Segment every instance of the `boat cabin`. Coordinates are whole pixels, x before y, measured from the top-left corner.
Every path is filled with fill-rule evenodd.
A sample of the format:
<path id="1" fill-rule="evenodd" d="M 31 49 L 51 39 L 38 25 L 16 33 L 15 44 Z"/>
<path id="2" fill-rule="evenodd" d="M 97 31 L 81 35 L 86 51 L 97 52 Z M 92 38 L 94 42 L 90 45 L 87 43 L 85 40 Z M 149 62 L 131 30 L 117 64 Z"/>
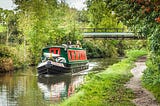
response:
<path id="1" fill-rule="evenodd" d="M 56 60 L 61 59 L 61 62 L 64 63 L 68 64 L 79 63 L 86 61 L 87 62 L 86 50 L 81 48 L 72 47 L 58 46 L 53 46 L 51 47 L 47 47 L 42 50 L 42 59 L 41 57 L 42 61 L 44 61 L 50 59 L 52 59 L 56 61 L 57 62 Z"/>

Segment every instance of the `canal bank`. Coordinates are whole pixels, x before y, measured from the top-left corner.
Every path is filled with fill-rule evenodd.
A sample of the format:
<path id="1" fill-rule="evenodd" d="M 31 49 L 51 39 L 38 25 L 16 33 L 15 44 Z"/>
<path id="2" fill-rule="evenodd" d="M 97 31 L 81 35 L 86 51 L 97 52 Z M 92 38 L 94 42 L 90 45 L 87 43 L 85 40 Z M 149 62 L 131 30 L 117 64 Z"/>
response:
<path id="1" fill-rule="evenodd" d="M 111 66 L 104 71 L 97 74 L 91 74 L 87 75 L 85 83 L 80 88 L 74 95 L 60 104 L 60 106 L 101 106 L 105 105 L 110 106 L 112 105 L 117 106 L 134 106 L 134 105 L 130 100 L 134 98 L 134 96 L 133 92 L 129 89 L 127 89 L 124 85 L 132 76 L 131 72 L 130 74 L 130 69 L 133 68 L 134 64 L 133 64 L 135 60 L 139 57 L 144 55 L 147 54 L 146 51 L 140 50 L 133 50 L 128 52 L 127 53 L 127 58 L 118 63 Z"/>
<path id="2" fill-rule="evenodd" d="M 86 74 L 91 72 L 96 73 L 99 71 L 106 69 L 107 67 L 116 63 L 120 61 L 122 59 L 120 58 L 104 58 L 106 59 L 101 58 L 98 58 L 94 59 L 90 59 L 89 65 L 89 69 L 81 72 L 82 73 L 77 73 L 74 75 L 67 74 L 61 75 L 55 75 L 37 76 L 37 72 L 36 67 L 30 67 L 22 69 L 15 69 L 14 71 L 7 73 L 0 73 L 0 106 L 38 106 L 48 106 L 60 103 L 62 101 L 66 98 L 70 97 L 76 90 L 84 81 L 84 76 L 85 78 Z"/>

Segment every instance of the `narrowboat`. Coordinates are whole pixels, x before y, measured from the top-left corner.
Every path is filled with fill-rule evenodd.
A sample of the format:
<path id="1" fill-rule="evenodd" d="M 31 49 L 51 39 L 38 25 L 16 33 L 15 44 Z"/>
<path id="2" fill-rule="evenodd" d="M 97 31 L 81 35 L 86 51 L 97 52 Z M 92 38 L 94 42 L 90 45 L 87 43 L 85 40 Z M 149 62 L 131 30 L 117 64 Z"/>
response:
<path id="1" fill-rule="evenodd" d="M 88 62 L 86 54 L 86 50 L 82 48 L 78 47 L 75 46 L 77 45 L 67 45 L 63 44 L 62 46 L 55 46 L 43 48 L 42 51 L 41 63 L 37 66 L 38 74 L 53 74 L 70 73 L 75 73 L 89 68 Z"/>

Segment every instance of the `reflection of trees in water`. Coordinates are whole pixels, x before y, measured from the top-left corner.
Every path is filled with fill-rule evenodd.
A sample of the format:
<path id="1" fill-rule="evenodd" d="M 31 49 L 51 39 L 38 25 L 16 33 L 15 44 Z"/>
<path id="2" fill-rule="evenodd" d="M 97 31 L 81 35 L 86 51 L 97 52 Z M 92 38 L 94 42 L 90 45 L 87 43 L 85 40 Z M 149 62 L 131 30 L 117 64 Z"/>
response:
<path id="1" fill-rule="evenodd" d="M 4 74 L 0 74 L 0 106 L 16 105 L 23 106 L 34 106 L 32 105 L 36 104 L 40 106 L 43 104 L 46 104 L 42 97 L 40 90 L 39 90 L 36 81 L 37 83 L 37 77 L 31 75 L 34 74 L 30 72 L 32 72 L 32 70 L 28 70 L 23 73 L 23 71 L 21 70 L 18 72 Z M 24 74 L 26 75 L 21 75 Z M 44 106 L 46 105 L 42 105 Z"/>
<path id="2" fill-rule="evenodd" d="M 13 73 L 9 73 L 5 74 L 0 74 L 0 103 L 3 103 L 1 104 L 0 105 L 4 105 L 4 104 L 8 105 L 13 104 L 17 104 L 17 101 L 14 100 L 18 98 L 16 97 L 23 92 L 20 91 L 22 91 L 22 87 L 18 87 L 20 86 L 24 86 L 25 88 L 25 85 L 19 85 L 23 83 L 19 82 L 22 81 L 22 77 L 19 77 L 18 80 L 16 76 L 15 78 L 13 75 Z"/>
<path id="3" fill-rule="evenodd" d="M 13 91 L 12 90 L 13 86 L 12 83 L 9 82 L 12 81 L 13 78 L 9 75 L 8 76 L 4 74 L 3 76 L 1 73 L 0 78 L 0 106 L 4 104 L 7 104 L 8 106 L 7 100 L 8 102 L 9 98 L 7 92 L 7 91 L 11 92 L 15 92 Z M 9 86 L 11 87 L 8 87 Z"/>
<path id="4" fill-rule="evenodd" d="M 83 84 L 83 76 L 79 76 L 63 75 L 60 75 L 56 76 L 49 76 L 51 77 L 39 76 L 38 79 L 39 84 L 38 82 L 39 87 L 43 93 L 44 94 L 44 98 L 47 100 L 54 102 L 59 102 L 63 99 L 68 97 L 75 92 L 75 90 L 82 82 Z"/>

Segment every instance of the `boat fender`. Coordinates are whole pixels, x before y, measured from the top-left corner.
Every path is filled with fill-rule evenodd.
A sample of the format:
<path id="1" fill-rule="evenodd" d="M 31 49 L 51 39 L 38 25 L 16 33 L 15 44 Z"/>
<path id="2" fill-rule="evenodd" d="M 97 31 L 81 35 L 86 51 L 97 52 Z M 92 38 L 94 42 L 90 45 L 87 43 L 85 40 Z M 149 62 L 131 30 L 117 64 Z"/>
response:
<path id="1" fill-rule="evenodd" d="M 57 60 L 58 63 L 66 63 L 66 59 L 62 57 L 58 57 Z"/>

